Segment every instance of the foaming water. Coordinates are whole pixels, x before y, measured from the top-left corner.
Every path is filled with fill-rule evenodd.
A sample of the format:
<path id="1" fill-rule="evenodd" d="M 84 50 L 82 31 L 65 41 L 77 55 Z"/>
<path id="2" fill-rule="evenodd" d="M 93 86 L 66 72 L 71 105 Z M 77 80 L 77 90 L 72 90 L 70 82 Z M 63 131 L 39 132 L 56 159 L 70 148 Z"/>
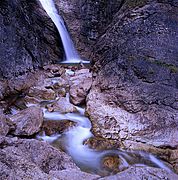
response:
<path id="1" fill-rule="evenodd" d="M 77 63 L 81 62 L 81 60 L 76 50 L 68 32 L 65 25 L 63 20 L 59 14 L 58 13 L 54 3 L 53 0 L 39 0 L 44 9 L 49 16 L 52 20 L 57 28 L 61 38 L 63 45 L 66 57 L 66 61 L 63 62 L 66 63 Z"/>
<path id="2" fill-rule="evenodd" d="M 50 136 L 48 136 L 44 133 L 41 135 L 37 135 L 36 138 L 40 140 L 44 140 L 43 141 L 51 143 L 58 139 L 61 135 L 59 134 L 54 135 Z"/>
<path id="3" fill-rule="evenodd" d="M 68 120 L 76 122 L 76 126 L 72 127 L 68 131 L 63 133 L 61 136 L 57 137 L 56 135 L 52 136 L 37 136 L 40 138 L 51 143 L 54 146 L 60 142 L 62 144 L 63 148 L 73 159 L 76 164 L 83 170 L 92 173 L 96 173 L 100 175 L 112 174 L 111 170 L 107 170 L 106 168 L 103 168 L 103 159 L 106 157 L 117 156 L 119 159 L 118 170 L 123 170 L 127 168 L 132 165 L 143 166 L 150 166 L 164 169 L 168 171 L 171 171 L 163 162 L 151 154 L 139 151 L 127 151 L 116 149 L 118 150 L 108 150 L 98 151 L 90 148 L 83 143 L 89 138 L 94 137 L 90 130 L 92 126 L 90 120 L 84 116 L 85 112 L 85 108 L 77 107 L 78 113 L 71 113 L 61 114 L 58 112 L 49 112 L 44 109 L 44 115 L 45 119 L 48 119 L 56 121 L 64 120 Z M 59 146 L 61 149 L 61 144 Z M 69 98 L 68 96 L 65 98 Z"/>

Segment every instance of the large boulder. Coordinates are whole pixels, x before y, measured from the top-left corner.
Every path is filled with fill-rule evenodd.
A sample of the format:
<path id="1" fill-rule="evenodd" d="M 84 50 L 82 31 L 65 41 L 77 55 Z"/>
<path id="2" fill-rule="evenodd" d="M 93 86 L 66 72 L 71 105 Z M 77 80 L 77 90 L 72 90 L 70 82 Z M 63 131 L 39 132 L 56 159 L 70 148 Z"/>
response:
<path id="1" fill-rule="evenodd" d="M 13 134 L 18 135 L 29 136 L 34 134 L 38 132 L 39 131 L 41 126 L 42 126 L 43 120 L 43 113 L 41 109 L 38 107 L 32 106 L 28 108 L 17 113 L 17 114 L 10 116 L 10 120 L 16 125 L 15 132 L 14 130 Z"/>
<path id="2" fill-rule="evenodd" d="M 178 97 L 178 91 L 177 87 L 178 77 L 178 59 L 176 54 L 178 53 L 178 30 L 176 27 L 178 23 L 176 16 L 178 13 L 178 8 L 175 2 L 168 2 L 161 1 L 161 3 L 153 0 L 149 1 L 146 0 L 142 2 L 136 0 L 131 2 L 126 0 L 123 4 L 122 8 L 118 12 L 105 33 L 98 41 L 94 50 L 93 60 L 95 64 L 93 68 L 95 71 L 96 77 L 87 100 L 87 110 L 94 125 L 93 131 L 102 136 L 115 139 L 120 138 L 124 141 L 128 140 L 132 141 L 145 143 L 159 147 L 167 147 L 176 148 L 178 144 L 177 138 L 178 134 L 178 111 L 177 107 Z"/>
<path id="3" fill-rule="evenodd" d="M 95 180 L 99 179 L 100 176 L 92 174 L 91 174 L 84 172 L 81 171 L 76 169 L 65 169 L 67 170 L 57 171 L 50 171 L 50 175 L 55 177 L 56 178 L 60 180 L 69 180 L 74 179 L 81 180 L 85 179 L 86 180 Z"/>
<path id="4" fill-rule="evenodd" d="M 75 106 L 69 102 L 67 98 L 65 97 L 60 97 L 58 100 L 53 103 L 52 103 L 48 105 L 47 104 L 48 111 L 52 111 L 57 112 L 55 111 L 62 113 L 67 113 L 76 112 L 77 110 Z"/>
<path id="5" fill-rule="evenodd" d="M 102 178 L 99 179 L 104 180 L 129 180 L 136 180 L 149 179 L 156 180 L 161 179 L 165 179 L 174 180 L 178 178 L 178 175 L 175 174 L 171 172 L 168 172 L 164 170 L 156 168 L 146 167 L 130 167 L 129 169 L 119 173 L 115 175 Z"/>
<path id="6" fill-rule="evenodd" d="M 2 141 L 0 138 L 0 147 L 1 145 L 0 154 L 0 177 L 3 179 L 35 179 L 33 180 L 40 179 L 58 179 L 48 174 L 51 171 L 58 171 L 68 169 L 78 169 L 69 156 L 63 152 L 60 151 L 50 146 L 49 144 L 35 140 L 22 140 L 15 138 L 17 139 L 4 138 Z"/>
<path id="7" fill-rule="evenodd" d="M 88 69 L 82 69 L 77 71 L 76 71 L 74 76 L 70 78 L 70 91 L 69 91 L 71 102 L 76 105 L 78 105 L 85 102 L 86 97 L 91 87 L 92 81 L 92 73 L 88 71 L 90 70 Z"/>

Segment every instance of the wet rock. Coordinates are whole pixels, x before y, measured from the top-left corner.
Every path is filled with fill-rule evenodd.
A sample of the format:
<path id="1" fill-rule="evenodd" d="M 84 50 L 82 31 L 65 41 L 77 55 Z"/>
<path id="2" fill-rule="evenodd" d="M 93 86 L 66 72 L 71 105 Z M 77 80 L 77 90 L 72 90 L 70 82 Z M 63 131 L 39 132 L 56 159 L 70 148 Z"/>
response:
<path id="1" fill-rule="evenodd" d="M 67 120 L 55 121 L 49 120 L 45 120 L 43 123 L 41 131 L 44 131 L 46 135 L 50 136 L 51 135 L 60 133 L 58 134 L 61 134 L 62 133 L 74 125 L 75 123 L 71 121 Z"/>
<path id="2" fill-rule="evenodd" d="M 3 176 L 3 179 L 10 179 L 15 177 L 17 179 L 56 179 L 56 178 L 50 175 L 48 175 L 49 171 L 58 171 L 66 169 L 78 169 L 72 161 L 70 157 L 64 153 L 57 150 L 46 143 L 35 140 L 21 140 L 15 139 L 17 140 L 10 143 L 12 144 L 7 144 L 11 142 L 10 141 L 6 141 L 7 145 L 0 149 L 0 173 L 2 178 Z"/>
<path id="3" fill-rule="evenodd" d="M 102 159 L 102 168 L 106 171 L 104 175 L 103 173 L 104 176 L 117 173 L 118 172 L 122 171 L 128 168 L 128 166 L 125 166 L 121 159 L 116 155 L 115 156 L 113 155 L 109 155 L 111 156 L 107 156 Z"/>
<path id="4" fill-rule="evenodd" d="M 146 152 L 150 153 L 156 156 L 157 157 L 158 157 L 166 162 L 168 162 L 170 163 L 166 165 L 170 166 L 173 170 L 174 169 L 177 174 L 178 172 L 177 166 L 178 162 L 178 150 L 176 149 L 172 149 L 168 147 L 166 148 L 161 148 L 149 145 L 150 144 L 140 143 L 142 142 L 137 142 L 126 140 L 125 142 L 124 140 L 124 145 L 126 149 L 139 151 Z"/>
<path id="5" fill-rule="evenodd" d="M 44 80 L 44 82 L 43 86 L 47 87 L 45 88 L 57 89 L 61 87 L 66 87 L 68 83 L 67 80 L 63 79 L 65 78 L 59 77 L 52 77 L 54 78 L 49 78 Z"/>
<path id="6" fill-rule="evenodd" d="M 11 116 L 10 119 L 16 126 L 16 128 L 13 134 L 18 135 L 29 136 L 34 134 L 38 132 L 39 131 L 41 126 L 43 122 L 43 114 L 42 110 L 38 107 L 37 107 L 32 106 L 28 108 L 19 112 L 16 114 Z"/>
<path id="7" fill-rule="evenodd" d="M 49 78 L 50 77 L 58 77 L 62 76 L 65 72 L 66 71 L 65 68 L 58 64 L 50 64 L 52 65 L 47 65 L 42 68 L 46 71 L 46 72 Z"/>
<path id="8" fill-rule="evenodd" d="M 51 104 L 50 103 L 47 107 L 49 112 L 50 110 L 50 112 L 53 111 L 57 111 L 61 113 L 67 113 L 76 112 L 77 110 L 75 106 L 69 102 L 67 98 L 65 97 L 60 97 L 59 100 L 58 100 L 55 102 Z"/>
<path id="9" fill-rule="evenodd" d="M 56 96 L 55 91 L 54 91 L 51 89 L 45 88 L 47 87 L 39 86 L 34 86 L 36 87 L 31 87 L 29 90 L 28 95 L 32 97 L 36 97 L 46 100 L 50 100 L 55 99 Z"/>
<path id="10" fill-rule="evenodd" d="M 165 170 L 156 168 L 146 167 L 130 167 L 130 168 L 126 170 L 115 175 L 102 178 L 100 179 L 103 180 L 109 180 L 122 179 L 120 180 L 128 179 L 133 180 L 150 179 L 155 179 L 153 180 L 162 179 L 168 179 L 173 180 L 178 178 L 178 175 L 177 175 L 172 172 L 168 172 Z"/>
<path id="11" fill-rule="evenodd" d="M 93 137 L 89 138 L 89 139 L 85 141 L 85 144 L 89 146 L 89 148 L 95 149 L 98 150 L 103 150 L 116 149 L 122 147 L 122 143 L 120 142 L 118 141 L 120 140 L 112 140 L 106 139 L 99 137 Z"/>
<path id="12" fill-rule="evenodd" d="M 69 90 L 71 101 L 72 103 L 76 105 L 83 103 L 85 101 L 86 95 L 87 95 L 92 83 L 92 73 L 89 72 L 89 69 L 83 69 L 76 71 L 74 76 L 70 78 L 70 84 L 71 82 L 70 88 L 70 92 Z"/>
<path id="13" fill-rule="evenodd" d="M 30 105 L 28 104 L 37 104 L 41 102 L 43 100 L 37 97 L 31 97 L 27 95 L 24 97 L 25 104 L 28 106 Z"/>
<path id="14" fill-rule="evenodd" d="M 55 177 L 60 180 L 69 180 L 74 179 L 81 180 L 85 179 L 86 180 L 95 180 L 99 178 L 101 176 L 96 175 L 83 172 L 79 170 L 73 169 L 66 169 L 68 170 L 56 171 L 50 171 L 50 173 L 49 174 Z"/>

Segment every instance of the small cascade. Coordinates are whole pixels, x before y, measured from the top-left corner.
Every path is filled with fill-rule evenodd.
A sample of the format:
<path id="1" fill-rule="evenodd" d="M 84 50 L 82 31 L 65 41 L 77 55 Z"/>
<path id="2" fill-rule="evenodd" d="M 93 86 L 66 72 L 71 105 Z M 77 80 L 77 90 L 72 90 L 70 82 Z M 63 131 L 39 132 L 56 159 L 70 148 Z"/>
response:
<path id="1" fill-rule="evenodd" d="M 58 13 L 54 3 L 53 0 L 39 0 L 42 6 L 46 12 L 52 20 L 57 28 L 61 38 L 63 45 L 66 57 L 66 60 L 62 62 L 65 63 L 77 63 L 81 62 L 81 61 L 85 63 L 89 61 L 83 61 L 80 58 L 76 50 L 68 32 L 66 27 L 62 18 Z"/>
<path id="2" fill-rule="evenodd" d="M 170 168 L 168 167 L 160 160 L 153 155 L 152 154 L 140 151 L 128 151 L 119 149 L 107 150 L 100 150 L 100 151 L 93 149 L 89 148 L 89 146 L 84 144 L 86 140 L 94 136 L 91 131 L 92 125 L 89 119 L 85 115 L 85 109 L 80 107 L 75 106 L 78 112 L 68 113 L 62 114 L 58 112 L 50 112 L 45 108 L 43 108 L 44 118 L 47 120 L 58 121 L 65 120 L 69 120 L 75 122 L 76 124 L 75 126 L 70 128 L 62 134 L 56 134 L 49 136 L 45 135 L 45 132 L 41 135 L 37 135 L 37 139 L 40 139 L 44 141 L 48 142 L 54 146 L 64 149 L 73 159 L 75 163 L 79 166 L 81 170 L 91 173 L 95 173 L 103 176 L 107 175 L 111 175 L 113 172 L 104 168 L 103 167 L 103 162 L 102 162 L 105 157 L 116 156 L 118 157 L 120 162 L 118 166 L 118 170 L 122 171 L 132 165 L 139 166 L 148 166 L 160 168 L 167 170 L 169 172 L 171 172 Z M 69 97 L 67 93 L 66 97 L 69 101 Z"/>

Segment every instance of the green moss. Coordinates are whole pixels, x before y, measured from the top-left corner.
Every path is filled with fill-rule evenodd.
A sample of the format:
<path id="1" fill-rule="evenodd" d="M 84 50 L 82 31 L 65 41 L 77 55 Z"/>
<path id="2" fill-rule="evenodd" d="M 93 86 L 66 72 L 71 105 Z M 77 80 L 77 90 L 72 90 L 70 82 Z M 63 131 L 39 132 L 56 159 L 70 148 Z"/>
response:
<path id="1" fill-rule="evenodd" d="M 178 67 L 171 64 L 168 64 L 164 62 L 161 62 L 157 60 L 155 60 L 155 63 L 160 66 L 167 68 L 173 73 L 178 73 Z"/>
<path id="2" fill-rule="evenodd" d="M 155 64 L 161 67 L 163 67 L 167 68 L 173 73 L 178 73 L 178 67 L 174 65 L 170 64 L 167 63 L 160 60 L 158 60 L 154 58 L 149 57 L 145 59 L 149 61 L 150 61 L 150 62 Z"/>
<path id="3" fill-rule="evenodd" d="M 126 0 L 125 4 L 128 8 L 132 8 L 139 7 L 146 5 L 150 0 Z"/>

